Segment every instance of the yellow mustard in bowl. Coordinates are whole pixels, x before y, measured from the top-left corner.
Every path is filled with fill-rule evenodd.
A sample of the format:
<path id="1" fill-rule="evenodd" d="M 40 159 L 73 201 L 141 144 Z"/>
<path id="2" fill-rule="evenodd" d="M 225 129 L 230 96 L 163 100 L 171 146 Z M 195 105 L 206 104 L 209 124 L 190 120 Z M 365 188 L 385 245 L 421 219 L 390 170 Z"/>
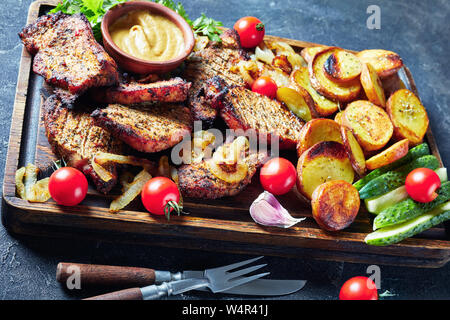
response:
<path id="1" fill-rule="evenodd" d="M 184 49 L 184 39 L 182 30 L 173 22 L 164 16 L 147 11 L 142 11 L 138 10 L 130 12 L 116 21 L 110 26 L 109 31 L 113 42 L 122 50 L 132 56 L 143 60 L 154 61 L 167 61 L 175 58 L 181 55 Z"/>

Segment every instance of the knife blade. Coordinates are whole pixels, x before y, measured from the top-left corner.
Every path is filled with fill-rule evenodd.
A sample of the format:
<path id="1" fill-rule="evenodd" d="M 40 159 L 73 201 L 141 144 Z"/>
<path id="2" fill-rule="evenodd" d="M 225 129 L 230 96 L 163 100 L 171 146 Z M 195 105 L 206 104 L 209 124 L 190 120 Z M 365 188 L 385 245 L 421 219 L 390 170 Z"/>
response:
<path id="1" fill-rule="evenodd" d="M 266 296 L 278 296 L 290 294 L 300 290 L 306 285 L 307 280 L 287 280 L 265 279 L 258 279 L 248 283 L 234 287 L 224 291 L 221 293 L 243 295 Z M 181 273 L 181 279 L 198 278 L 203 278 L 204 274 L 203 271 L 185 271 Z M 207 288 L 198 288 L 193 290 L 204 291 L 211 291 Z"/>

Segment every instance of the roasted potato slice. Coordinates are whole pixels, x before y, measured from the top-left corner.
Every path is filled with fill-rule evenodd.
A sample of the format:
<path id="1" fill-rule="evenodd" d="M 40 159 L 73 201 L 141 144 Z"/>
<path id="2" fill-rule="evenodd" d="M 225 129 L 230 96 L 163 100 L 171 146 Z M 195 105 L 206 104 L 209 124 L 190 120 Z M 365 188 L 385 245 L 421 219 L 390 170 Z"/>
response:
<path id="1" fill-rule="evenodd" d="M 366 170 L 366 162 L 364 153 L 361 147 L 356 139 L 350 129 L 344 126 L 340 126 L 340 131 L 343 142 L 345 148 L 351 164 L 356 173 L 360 176 L 362 176 Z"/>
<path id="2" fill-rule="evenodd" d="M 361 86 L 359 78 L 344 84 L 331 81 L 326 75 L 324 67 L 325 63 L 330 56 L 342 49 L 332 47 L 334 48 L 329 48 L 316 54 L 313 59 L 309 62 L 308 67 L 310 81 L 313 88 L 322 95 L 334 101 L 345 102 L 351 101 L 358 97 L 361 90 Z"/>
<path id="3" fill-rule="evenodd" d="M 299 138 L 299 142 L 297 146 L 297 153 L 300 158 L 302 153 L 314 145 L 319 142 L 326 141 L 337 141 L 335 142 L 343 143 L 341 136 L 339 124 L 334 121 L 330 119 L 322 118 L 317 118 L 307 122 L 300 131 Z"/>
<path id="4" fill-rule="evenodd" d="M 369 101 L 381 107 L 386 108 L 386 100 L 384 90 L 381 81 L 372 65 L 370 64 L 363 64 L 362 71 L 360 79 L 365 93 Z"/>
<path id="5" fill-rule="evenodd" d="M 300 87 L 308 92 L 314 101 L 315 105 L 315 109 L 319 115 L 325 117 L 331 115 L 337 111 L 339 107 L 337 102 L 332 101 L 321 95 L 312 87 L 310 82 L 308 69 L 305 67 L 303 67 L 293 71 L 291 75 L 291 85 L 296 87 L 296 88 Z"/>
<path id="6" fill-rule="evenodd" d="M 334 120 L 336 122 L 340 125 L 343 126 L 343 121 L 344 111 L 339 111 L 341 112 L 336 113 Z"/>
<path id="7" fill-rule="evenodd" d="M 307 91 L 305 90 L 289 88 L 290 87 L 281 87 L 277 89 L 276 97 L 278 101 L 283 102 L 293 113 L 306 122 L 318 116 L 315 110 L 314 102 Z"/>
<path id="8" fill-rule="evenodd" d="M 389 141 L 393 133 L 393 125 L 387 113 L 381 108 L 366 100 L 357 100 L 347 105 L 344 114 L 343 120 L 345 126 L 350 128 L 361 146 L 366 151 L 378 150 L 384 147 Z"/>
<path id="9" fill-rule="evenodd" d="M 300 54 L 308 64 L 314 57 L 317 53 L 322 51 L 328 47 L 325 46 L 319 46 L 315 47 L 307 47 L 301 50 Z"/>
<path id="10" fill-rule="evenodd" d="M 394 74 L 403 66 L 403 61 L 397 53 L 391 51 L 379 49 L 372 49 L 368 50 L 363 50 L 355 55 L 360 59 L 362 63 L 368 63 L 372 65 L 380 78 L 384 78 Z"/>
<path id="11" fill-rule="evenodd" d="M 409 141 L 406 139 L 402 139 L 404 140 L 399 141 L 391 146 L 385 150 L 375 155 L 367 160 L 366 163 L 368 169 L 373 170 L 382 167 L 391 163 L 403 157 L 408 153 L 409 147 Z"/>
<path id="12" fill-rule="evenodd" d="M 362 66 L 360 60 L 353 54 L 345 50 L 337 50 L 332 54 L 331 54 L 325 62 L 324 66 L 325 74 L 329 79 L 335 82 L 342 83 L 348 83 L 348 82 L 356 79 L 360 75 L 362 70 Z"/>
<path id="13" fill-rule="evenodd" d="M 388 100 L 387 105 L 387 111 L 394 127 L 394 135 L 396 139 L 408 139 L 411 147 L 421 143 L 428 128 L 429 122 L 426 110 L 416 95 L 412 92 L 406 89 L 401 89 L 392 94 Z"/>
<path id="14" fill-rule="evenodd" d="M 313 217 L 320 227 L 329 231 L 339 231 L 349 226 L 354 220 L 359 212 L 360 204 L 360 200 L 358 190 L 349 182 L 341 180 L 332 180 L 334 181 L 329 181 L 317 187 L 312 196 L 311 204 Z"/>
<path id="15" fill-rule="evenodd" d="M 316 144 L 304 152 L 300 157 L 297 164 L 297 172 L 298 176 L 297 185 L 297 190 L 310 200 L 315 189 L 321 184 L 331 180 L 343 180 L 352 183 L 354 178 L 354 172 L 344 147 L 341 143 L 334 141 L 323 141 Z"/>

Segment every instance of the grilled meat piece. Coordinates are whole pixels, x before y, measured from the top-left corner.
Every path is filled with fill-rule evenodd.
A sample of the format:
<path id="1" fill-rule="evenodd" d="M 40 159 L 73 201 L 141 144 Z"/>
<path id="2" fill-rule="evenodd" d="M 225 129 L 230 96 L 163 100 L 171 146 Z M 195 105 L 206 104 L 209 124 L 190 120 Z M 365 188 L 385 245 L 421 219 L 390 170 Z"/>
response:
<path id="1" fill-rule="evenodd" d="M 46 81 L 52 85 L 68 90 L 72 94 L 80 94 L 92 87 L 115 85 L 118 81 L 117 66 L 115 62 L 96 41 L 93 35 L 91 27 L 85 16 L 81 14 L 67 15 L 60 12 L 42 16 L 33 24 L 28 25 L 18 34 L 22 41 L 29 52 L 35 55 L 33 63 L 33 71 L 44 77 Z"/>
<path id="2" fill-rule="evenodd" d="M 223 119 L 230 129 L 238 129 L 245 130 L 253 129 L 260 138 L 267 136 L 267 143 L 270 143 L 271 136 L 278 136 L 280 140 L 280 148 L 295 148 L 299 138 L 299 134 L 304 122 L 296 116 L 285 106 L 276 101 L 247 89 L 241 86 L 235 86 L 227 87 L 226 81 L 217 76 L 206 82 L 204 87 L 205 95 L 213 108 L 220 110 L 220 114 Z"/>
<path id="3" fill-rule="evenodd" d="M 116 87 L 100 88 L 93 89 L 90 96 L 96 101 L 104 103 L 115 103 L 128 105 L 147 102 L 182 102 L 187 99 L 188 91 L 191 84 L 178 77 L 168 80 L 164 80 L 151 83 L 142 83 L 135 81 L 129 81 L 125 80 Z"/>
<path id="4" fill-rule="evenodd" d="M 183 197 L 207 199 L 215 199 L 228 196 L 234 196 L 243 190 L 251 181 L 258 168 L 264 163 L 267 158 L 267 154 L 262 152 L 252 153 L 242 160 L 248 164 L 248 174 L 244 179 L 236 183 L 229 183 L 216 177 L 209 169 L 208 166 L 204 160 L 196 163 L 183 165 L 178 169 L 179 187 Z"/>
<path id="5" fill-rule="evenodd" d="M 126 106 L 117 104 L 110 104 L 106 108 L 95 110 L 91 115 L 97 125 L 104 128 L 117 138 L 122 140 L 136 150 L 144 152 L 158 152 L 169 148 L 180 142 L 184 136 L 190 134 L 193 126 L 192 119 L 189 109 L 183 105 L 177 104 L 167 104 Z"/>
<path id="6" fill-rule="evenodd" d="M 47 138 L 54 152 L 58 157 L 62 157 L 70 167 L 74 167 L 80 170 L 92 180 L 99 192 L 106 193 L 113 188 L 117 181 L 117 175 L 116 166 L 112 164 L 104 168 L 112 173 L 114 178 L 105 183 L 95 172 L 92 167 L 91 162 L 95 154 L 99 152 L 106 152 L 120 154 L 122 147 L 122 142 L 115 139 L 104 129 L 95 125 L 93 120 L 90 116 L 89 112 L 83 111 L 81 107 L 76 111 L 65 108 L 57 95 L 53 95 L 47 98 L 43 106 L 43 117 Z"/>
<path id="7" fill-rule="evenodd" d="M 249 59 L 247 54 L 240 45 L 239 36 L 235 30 L 231 29 L 224 32 L 221 36 L 222 42 L 211 42 L 202 50 L 194 53 L 187 61 L 184 76 L 189 81 L 193 83 L 189 91 L 189 103 L 194 119 L 204 121 L 208 125 L 212 124 L 218 113 L 214 108 L 209 105 L 208 101 L 204 99 L 204 94 L 203 85 L 206 80 L 218 75 L 222 77 L 228 85 L 245 85 L 244 81 L 239 74 L 231 72 L 229 69 L 240 61 Z"/>

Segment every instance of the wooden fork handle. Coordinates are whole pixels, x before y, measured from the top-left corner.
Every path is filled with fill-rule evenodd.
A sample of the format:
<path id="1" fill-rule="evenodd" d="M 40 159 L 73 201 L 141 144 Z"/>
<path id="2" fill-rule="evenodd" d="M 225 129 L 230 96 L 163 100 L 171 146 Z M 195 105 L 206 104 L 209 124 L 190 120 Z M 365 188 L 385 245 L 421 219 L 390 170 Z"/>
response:
<path id="1" fill-rule="evenodd" d="M 112 292 L 105 294 L 92 297 L 84 299 L 85 300 L 143 300 L 142 292 L 141 292 L 140 288 L 131 288 L 129 289 L 128 289 Z"/>
<path id="2" fill-rule="evenodd" d="M 155 282 L 155 270 L 147 268 L 127 267 L 89 264 L 69 263 L 62 262 L 57 265 L 56 278 L 58 282 L 65 283 L 72 276 L 80 275 L 80 287 L 94 285 L 108 286 L 127 287 L 142 287 L 150 285 Z"/>

